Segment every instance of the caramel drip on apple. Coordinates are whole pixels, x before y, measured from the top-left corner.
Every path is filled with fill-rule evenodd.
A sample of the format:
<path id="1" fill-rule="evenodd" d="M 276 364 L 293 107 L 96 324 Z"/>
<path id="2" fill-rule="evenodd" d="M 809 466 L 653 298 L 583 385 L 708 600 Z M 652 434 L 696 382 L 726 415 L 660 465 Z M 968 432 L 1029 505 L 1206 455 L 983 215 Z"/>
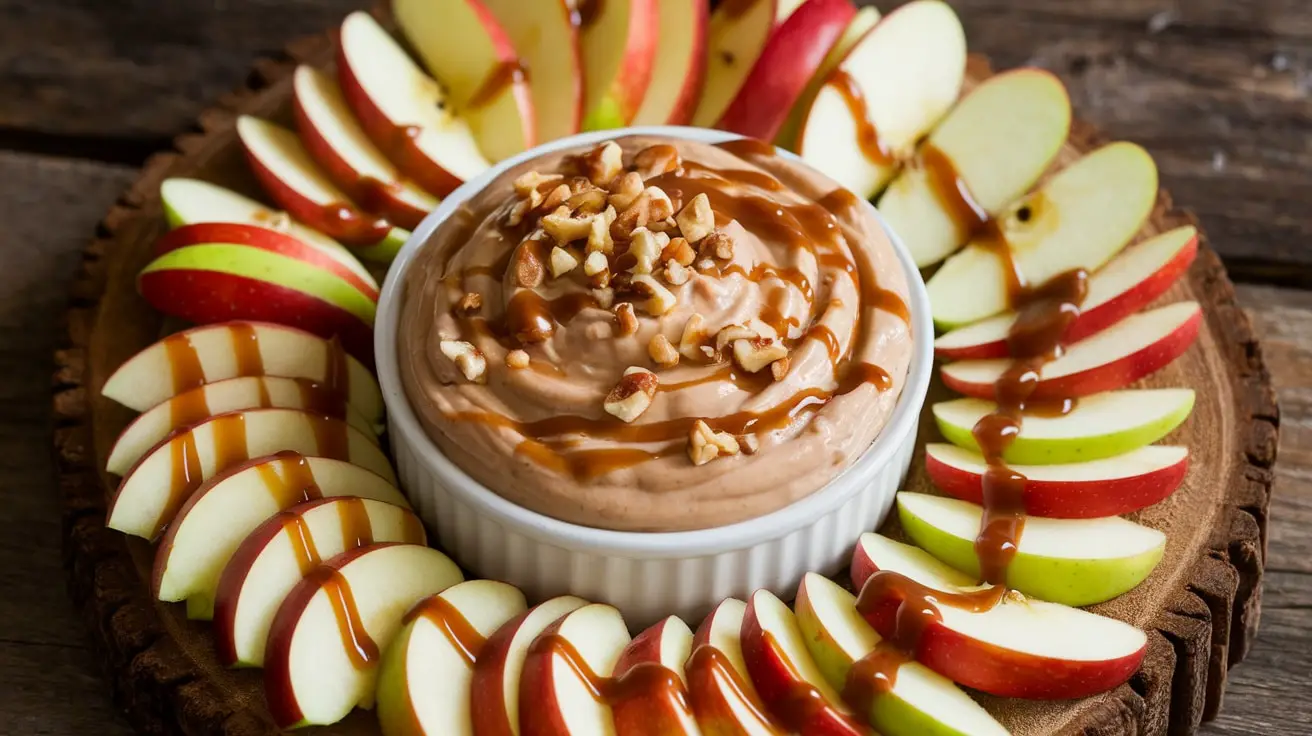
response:
<path id="1" fill-rule="evenodd" d="M 345 549 L 352 549 L 369 545 L 374 543 L 375 539 L 372 523 L 363 499 L 356 497 L 343 497 L 335 504 L 338 510 L 340 526 Z"/>
<path id="2" fill-rule="evenodd" d="M 277 515 L 283 532 L 287 538 L 297 562 L 297 567 L 302 577 L 308 576 L 323 560 L 314 540 L 313 535 L 301 512 L 284 510 Z"/>
<path id="3" fill-rule="evenodd" d="M 228 328 L 233 354 L 238 376 L 262 376 L 265 372 L 263 358 L 260 350 L 259 337 L 255 327 L 248 323 L 232 323 Z"/>
<path id="4" fill-rule="evenodd" d="M 694 650 L 685 666 L 690 706 L 699 723 L 710 723 L 727 717 L 719 699 L 711 698 L 707 694 L 717 690 L 711 683 L 718 682 L 731 693 L 733 699 L 752 714 L 755 724 L 773 734 L 784 736 L 788 731 L 775 722 L 758 699 L 752 696 L 746 684 L 724 654 L 711 645 L 701 645 Z"/>
<path id="5" fill-rule="evenodd" d="M 169 442 L 171 473 L 168 495 L 156 524 L 157 533 L 162 531 L 165 526 L 173 520 L 181 506 L 204 482 L 204 473 L 197 446 L 195 432 L 189 428 L 173 433 L 165 442 Z M 240 413 L 220 415 L 209 422 L 212 433 L 215 475 L 247 459 L 245 416 Z"/>
<path id="6" fill-rule="evenodd" d="M 307 415 L 306 419 L 310 422 L 310 427 L 315 437 L 317 451 L 319 455 L 336 459 L 350 460 L 350 452 L 349 429 L 346 422 L 329 417 L 324 417 L 313 415 Z"/>
<path id="7" fill-rule="evenodd" d="M 471 96 L 467 104 L 468 110 L 477 110 L 486 106 L 496 100 L 504 92 L 513 85 L 528 82 L 529 72 L 526 66 L 517 57 L 500 61 L 492 67 Z"/>
<path id="8" fill-rule="evenodd" d="M 385 218 L 368 214 L 349 202 L 343 201 L 330 201 L 318 207 L 317 215 L 322 221 L 324 231 L 341 243 L 353 247 L 368 247 L 376 245 L 386 237 L 392 228 L 391 223 Z"/>
<path id="9" fill-rule="evenodd" d="M 364 626 L 358 605 L 352 592 L 349 582 L 341 572 L 332 566 L 320 564 L 304 577 L 326 594 L 334 612 L 344 648 L 354 668 L 361 671 L 369 669 L 377 663 L 380 657 L 379 647 Z"/>
<path id="10" fill-rule="evenodd" d="M 211 414 L 206 395 L 204 370 L 197 351 L 186 332 L 168 336 L 162 343 L 170 369 L 174 397 L 169 401 L 170 426 L 176 429 L 198 422 Z"/>
<path id="11" fill-rule="evenodd" d="M 280 451 L 269 461 L 261 463 L 256 468 L 266 490 L 279 509 L 286 509 L 298 504 L 322 498 L 323 494 L 307 458 L 300 453 L 293 451 Z"/>
<path id="12" fill-rule="evenodd" d="M 622 720 L 631 725 L 664 720 L 661 703 L 676 703 L 678 708 L 687 709 L 687 696 L 680 676 L 659 662 L 645 661 L 633 666 L 619 676 L 602 676 L 595 672 L 568 639 L 558 634 L 545 634 L 537 638 L 530 646 L 528 657 L 555 657 L 566 664 L 588 688 L 593 699 L 612 707 L 617 723 Z M 644 729 L 653 733 L 665 733 L 669 730 L 657 727 Z"/>
<path id="13" fill-rule="evenodd" d="M 427 620 L 439 629 L 471 670 L 487 641 L 455 606 L 440 596 L 436 595 L 425 599 L 415 606 L 404 618 L 404 623 L 408 624 L 420 618 Z"/>
<path id="14" fill-rule="evenodd" d="M 761 692 L 762 697 L 773 714 L 790 733 L 808 734 L 821 732 L 823 723 L 839 721 L 845 724 L 844 732 L 862 734 L 873 734 L 869 728 L 848 714 L 837 711 L 828 703 L 824 695 L 814 686 L 800 678 L 793 678 L 786 690 L 779 692 Z M 787 661 L 781 647 L 770 633 L 766 632 L 763 636 L 764 646 L 775 653 L 774 658 Z"/>
<path id="15" fill-rule="evenodd" d="M 394 201 L 404 189 L 398 182 L 385 182 L 375 177 L 364 175 L 352 181 L 338 182 L 341 187 L 367 212 L 385 216 L 392 224 L 405 229 L 414 230 L 424 218 L 420 212 L 407 210 L 394 204 Z"/>
<path id="16" fill-rule="evenodd" d="M 572 25 L 581 30 L 589 29 L 598 19 L 604 10 L 605 0 L 576 0 L 570 16 Z"/>
<path id="17" fill-rule="evenodd" d="M 341 398 L 343 402 L 347 402 L 350 392 L 350 377 L 348 356 L 339 339 L 335 335 L 327 344 L 327 350 L 325 378 L 321 387 L 328 392 Z"/>
<path id="18" fill-rule="evenodd" d="M 323 385 L 306 379 L 295 379 L 299 395 L 300 405 L 306 412 L 342 419 L 347 415 L 346 397 L 327 388 Z"/>
<path id="19" fill-rule="evenodd" d="M 857 144 L 863 156 L 873 165 L 885 167 L 895 165 L 897 160 L 882 140 L 876 127 L 872 121 L 868 103 L 858 82 L 846 71 L 840 67 L 833 72 L 825 84 L 839 93 L 847 107 L 857 130 Z"/>

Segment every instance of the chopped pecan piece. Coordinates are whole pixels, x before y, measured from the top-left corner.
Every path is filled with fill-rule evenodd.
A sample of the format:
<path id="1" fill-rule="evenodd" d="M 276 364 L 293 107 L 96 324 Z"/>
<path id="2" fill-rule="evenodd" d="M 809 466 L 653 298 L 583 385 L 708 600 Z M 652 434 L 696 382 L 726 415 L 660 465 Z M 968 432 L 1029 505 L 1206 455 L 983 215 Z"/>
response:
<path id="1" fill-rule="evenodd" d="M 477 383 L 484 383 L 487 365 L 486 360 L 481 351 L 472 344 L 466 341 L 454 340 L 443 340 L 439 342 L 439 350 L 454 363 L 466 380 Z"/>
<path id="2" fill-rule="evenodd" d="M 631 423 L 647 410 L 654 398 L 659 381 L 655 373 L 636 366 L 627 369 L 621 379 L 604 400 L 603 407 L 605 411 L 627 423 Z"/>
<path id="3" fill-rule="evenodd" d="M 617 325 L 621 336 L 627 336 L 635 334 L 638 331 L 639 325 L 634 309 L 633 304 L 629 302 L 623 302 L 614 306 L 614 311 Z"/>
<path id="4" fill-rule="evenodd" d="M 679 359 L 679 353 L 664 334 L 658 333 L 649 341 L 648 348 L 649 355 L 656 364 L 667 369 L 677 366 Z"/>
<path id="5" fill-rule="evenodd" d="M 462 315 L 469 316 L 476 314 L 481 310 L 483 301 L 481 293 L 469 292 L 463 295 L 456 305 L 457 312 Z"/>
<path id="6" fill-rule="evenodd" d="M 646 297 L 641 306 L 648 313 L 655 316 L 663 315 L 673 309 L 677 303 L 676 296 L 648 274 L 634 274 L 632 278 L 632 285 L 636 291 Z"/>
<path id="7" fill-rule="evenodd" d="M 696 244 L 715 230 L 715 217 L 709 199 L 706 194 L 702 193 L 696 196 L 680 211 L 676 217 L 681 233 L 690 243 Z"/>
<path id="8" fill-rule="evenodd" d="M 724 432 L 715 432 L 704 420 L 697 420 L 690 432 L 688 451 L 691 461 L 698 466 L 703 465 L 721 456 L 730 456 L 738 454 L 741 450 L 737 441 L 731 434 Z"/>
<path id="9" fill-rule="evenodd" d="M 573 254 L 563 248 L 557 246 L 552 249 L 550 259 L 550 265 L 553 277 L 558 278 L 578 267 L 579 261 Z"/>

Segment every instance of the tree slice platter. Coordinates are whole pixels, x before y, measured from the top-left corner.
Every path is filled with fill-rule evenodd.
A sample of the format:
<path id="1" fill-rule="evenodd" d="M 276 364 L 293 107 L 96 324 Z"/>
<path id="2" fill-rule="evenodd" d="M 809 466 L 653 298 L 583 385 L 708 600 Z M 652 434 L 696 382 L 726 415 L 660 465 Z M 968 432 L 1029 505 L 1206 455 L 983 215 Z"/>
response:
<path id="1" fill-rule="evenodd" d="M 114 368 L 159 336 L 163 319 L 135 293 L 135 275 L 147 262 L 150 245 L 166 229 L 157 190 L 168 176 L 193 176 L 255 194 L 234 130 L 235 115 L 245 113 L 285 119 L 289 109 L 291 73 L 297 63 L 324 65 L 331 61 L 334 41 L 326 35 L 292 44 L 280 59 L 258 64 L 242 88 L 202 115 L 195 130 L 176 138 L 176 150 L 150 158 L 139 179 L 103 220 L 85 252 L 73 286 L 67 318 L 66 346 L 57 352 L 53 382 L 54 442 L 62 500 L 65 562 L 69 590 L 88 627 L 116 699 L 134 726 L 144 734 L 258 736 L 277 732 L 264 701 L 259 672 L 228 670 L 217 665 L 207 624 L 187 621 L 183 605 L 157 603 L 148 592 L 153 553 L 150 544 L 105 528 L 105 509 L 117 481 L 102 471 L 111 442 L 131 418 L 129 411 L 99 396 L 101 387 Z M 1163 530 L 1169 539 L 1163 563 L 1139 589 L 1093 610 L 1128 621 L 1148 632 L 1150 646 L 1142 668 L 1128 683 L 1109 693 L 1079 701 L 1051 703 L 985 698 L 984 702 L 1015 734 L 1189 734 L 1220 709 L 1227 670 L 1245 656 L 1257 630 L 1279 413 L 1261 352 L 1220 261 L 1204 240 L 1195 264 L 1163 301 L 1196 300 L 1204 306 L 1205 322 L 1197 343 L 1180 359 L 1145 383 L 1152 386 L 1189 386 L 1198 392 L 1193 417 L 1168 441 L 1191 447 L 1191 466 L 1184 485 L 1170 499 L 1139 514 L 1137 520 Z M 1195 222 L 1163 192 L 1143 236 Z M 1058 163 L 1063 166 L 1103 142 L 1093 130 L 1077 122 Z M 304 733 L 342 735 L 379 733 L 372 713 L 358 711 L 341 724 Z M 967 76 L 974 84 L 992 74 L 986 59 L 971 57 Z M 907 489 L 930 489 L 921 458 L 913 466 Z M 932 440 L 934 422 L 926 416 L 922 441 Z M 933 387 L 930 402 L 949 396 L 941 386 Z"/>

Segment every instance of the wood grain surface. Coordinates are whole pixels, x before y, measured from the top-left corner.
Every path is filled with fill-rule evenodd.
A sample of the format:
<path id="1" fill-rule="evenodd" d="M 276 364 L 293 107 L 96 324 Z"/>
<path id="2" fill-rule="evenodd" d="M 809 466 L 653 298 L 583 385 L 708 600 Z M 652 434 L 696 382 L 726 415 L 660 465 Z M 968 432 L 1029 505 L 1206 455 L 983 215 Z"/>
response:
<path id="1" fill-rule="evenodd" d="M 242 77 L 255 56 L 276 50 L 290 36 L 330 25 L 356 2 L 337 0 L 184 0 L 102 3 L 68 0 L 0 0 L 0 147 L 37 155 L 0 153 L 0 361 L 6 379 L 0 388 L 0 585 L 0 734 L 129 734 L 126 724 L 115 717 L 77 621 L 61 591 L 56 497 L 46 446 L 50 427 L 48 383 L 66 285 L 88 236 L 131 174 L 119 166 L 55 159 L 54 154 L 136 165 Z M 1312 16 L 1303 0 L 1082 0 L 952 0 L 965 20 L 973 49 L 988 52 L 1000 66 L 1031 62 L 1054 69 L 1069 83 L 1077 112 L 1114 135 L 1140 141 L 1154 152 L 1179 203 L 1197 210 L 1235 277 L 1280 284 L 1309 285 L 1312 254 L 1303 244 L 1312 227 L 1308 171 L 1308 63 L 1312 53 Z M 1210 734 L 1307 734 L 1312 728 L 1312 556 L 1312 354 L 1312 294 L 1266 286 L 1240 286 L 1240 299 L 1261 334 L 1285 419 L 1271 515 L 1262 632 L 1245 663 L 1231 673 L 1228 697 L 1219 719 L 1201 731 Z"/>

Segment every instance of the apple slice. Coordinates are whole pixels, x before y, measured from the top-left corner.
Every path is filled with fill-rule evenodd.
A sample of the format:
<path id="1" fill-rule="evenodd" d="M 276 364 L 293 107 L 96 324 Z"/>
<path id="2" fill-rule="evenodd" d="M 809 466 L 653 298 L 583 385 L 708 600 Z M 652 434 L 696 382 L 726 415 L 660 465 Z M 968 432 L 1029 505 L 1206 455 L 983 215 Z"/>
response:
<path id="1" fill-rule="evenodd" d="M 666 0 L 658 6 L 659 22 L 658 45 L 649 87 L 632 121 L 632 125 L 685 125 L 690 121 L 702 91 L 707 63 L 706 41 L 709 9 L 707 3 L 700 0 Z"/>
<path id="2" fill-rule="evenodd" d="M 1028 285 L 1039 285 L 1064 272 L 1079 268 L 1095 271 L 1121 251 L 1140 229 L 1158 198 L 1158 173 L 1150 155 L 1137 145 L 1123 142 L 1107 145 L 1087 155 L 1049 179 L 1039 190 L 1013 204 L 999 222 L 1014 268 Z M 939 326 L 949 329 L 996 315 L 1010 308 L 1008 265 L 988 244 L 974 242 L 947 260 L 927 283 L 934 317 Z"/>
<path id="3" fill-rule="evenodd" d="M 160 195 L 167 221 L 172 228 L 203 223 L 225 223 L 253 225 L 287 234 L 356 274 L 358 279 L 372 288 L 376 297 L 378 285 L 374 278 L 352 253 L 341 244 L 312 228 L 295 221 L 285 212 L 271 209 L 256 201 L 217 185 L 195 179 L 167 178 L 160 186 Z"/>
<path id="4" fill-rule="evenodd" d="M 297 131 L 307 151 L 333 183 L 368 211 L 381 215 L 401 228 L 412 230 L 438 205 L 438 200 L 409 179 L 405 178 L 372 142 L 356 120 L 333 76 L 303 64 L 295 71 L 293 85 L 293 109 Z M 373 250 L 363 252 L 365 256 L 375 255 Z"/>
<path id="5" fill-rule="evenodd" d="M 329 342 L 305 331 L 269 323 L 236 322 L 195 328 L 170 335 L 138 353 L 119 367 L 103 385 L 102 395 L 136 411 L 144 411 L 184 392 L 220 381 L 243 376 L 264 375 L 303 379 L 318 383 L 330 392 L 344 394 L 349 404 L 374 425 L 381 422 L 384 408 L 381 392 L 375 379 L 363 365 Z M 252 349 L 245 341 L 253 343 L 256 354 L 248 356 Z"/>
<path id="6" fill-rule="evenodd" d="M 1017 552 L 1007 570 L 1007 585 L 1017 591 L 1043 600 L 1074 606 L 1085 606 L 1109 600 L 1133 589 L 1156 567 L 1164 551 L 1166 539 L 1162 532 L 1116 517 L 1092 519 L 1053 519 L 1030 516 L 1025 521 Z M 979 564 L 974 545 L 981 528 L 982 507 L 962 500 L 904 492 L 897 496 L 900 523 L 912 541 L 946 563 L 970 575 L 979 575 Z"/>
<path id="7" fill-rule="evenodd" d="M 190 619 L 211 619 L 221 574 L 243 540 L 266 519 L 297 504 L 319 498 L 350 496 L 375 500 L 403 507 L 409 506 L 402 493 L 383 477 L 345 461 L 319 457 L 307 457 L 294 452 L 282 452 L 243 463 L 210 479 L 186 500 L 168 527 L 156 551 L 152 579 L 152 591 L 160 601 L 186 601 Z M 421 528 L 418 541 L 423 541 Z"/>
<path id="8" fill-rule="evenodd" d="M 1116 457 L 1063 465 L 1009 466 L 1011 470 L 1026 477 L 1024 500 L 1026 515 L 1055 518 L 1096 518 L 1130 513 L 1157 503 L 1172 494 L 1184 480 L 1188 467 L 1188 447 L 1147 446 Z M 988 467 L 982 455 L 948 444 L 930 443 L 926 448 L 926 472 L 937 487 L 952 496 L 978 504 L 983 503 L 982 479 Z"/>
<path id="9" fill-rule="evenodd" d="M 1006 462 L 1027 465 L 1045 465 L 1083 462 L 1121 455 L 1157 441 L 1171 432 L 1189 416 L 1195 401 L 1194 391 L 1187 389 L 1153 389 L 1109 392 L 1079 399 L 1074 409 L 1064 416 L 1055 417 L 1025 413 L 1021 431 L 1004 453 Z M 979 448 L 971 433 L 975 423 L 998 408 L 994 402 L 977 399 L 959 399 L 934 404 L 932 410 L 940 432 L 955 445 L 978 452 Z"/>
<path id="10" fill-rule="evenodd" d="M 536 145 L 536 124 L 526 69 L 518 57 L 510 38 L 489 9 L 479 0 L 392 0 L 391 9 L 401 31 L 430 74 L 441 83 L 454 107 L 466 120 L 483 154 L 493 161 L 503 160 Z"/>
<path id="11" fill-rule="evenodd" d="M 654 733 L 670 736 L 700 736 L 701 732 L 689 706 L 684 667 L 692 651 L 693 634 L 686 624 L 676 616 L 670 616 L 658 622 L 633 639 L 622 653 L 614 669 L 614 679 L 632 688 L 638 688 L 636 696 L 617 700 L 612 706 L 616 736 L 641 736 Z"/>
<path id="12" fill-rule="evenodd" d="M 403 629 L 384 653 L 377 685 L 377 714 L 384 736 L 470 736 L 474 734 L 470 698 L 474 667 L 490 636 L 508 621 L 524 612 L 526 605 L 523 593 L 509 584 L 487 580 L 473 580 L 460 583 L 418 604 L 407 614 Z"/>
<path id="13" fill-rule="evenodd" d="M 363 211 L 319 169 L 295 133 L 279 125 L 248 115 L 238 117 L 236 128 L 250 166 L 261 186 L 272 200 L 294 217 L 346 245 L 366 251 L 377 249 L 394 255 L 410 236 L 409 231 L 393 227 L 387 220 Z"/>
<path id="14" fill-rule="evenodd" d="M 422 545 L 428 540 L 418 517 L 406 507 L 353 496 L 338 496 L 311 500 L 280 510 L 256 526 L 232 554 L 211 592 L 217 655 L 221 663 L 230 666 L 263 666 L 266 644 L 276 613 L 289 592 L 321 563 L 346 551 L 372 544 L 388 542 Z"/>
<path id="15" fill-rule="evenodd" d="M 111 502 L 105 525 L 127 534 L 153 539 L 171 522 L 184 502 L 206 481 L 254 457 L 285 451 L 349 461 L 377 474 L 395 486 L 396 480 L 390 465 L 374 437 L 351 427 L 341 420 L 290 409 L 252 409 L 214 416 L 176 433 L 151 450 L 127 472 Z"/>
<path id="16" fill-rule="evenodd" d="M 1079 315 L 1067 329 L 1063 341 L 1068 344 L 1087 338 L 1121 321 L 1161 296 L 1188 268 L 1197 253 L 1197 230 L 1191 226 L 1185 226 L 1161 234 L 1129 248 L 1089 277 L 1088 290 Z M 1005 358 L 1010 354 L 1007 343 L 1009 332 L 1017 317 L 1014 312 L 1009 312 L 948 332 L 935 340 L 935 353 L 943 360 Z"/>
<path id="17" fill-rule="evenodd" d="M 917 0 L 898 8 L 867 33 L 854 47 L 821 87 L 806 113 L 796 144 L 797 153 L 807 162 L 863 198 L 871 198 L 887 184 L 917 143 L 949 110 L 959 94 L 965 71 L 966 43 L 959 19 L 948 5 L 938 0 Z"/>
<path id="18" fill-rule="evenodd" d="M 966 242 L 981 213 L 995 218 L 1003 214 L 1013 201 L 1028 192 L 1054 160 L 1069 134 L 1071 111 L 1069 97 L 1060 79 L 1045 70 L 1026 68 L 995 75 L 969 93 L 932 132 L 926 144 L 951 165 L 947 172 L 922 158 L 920 165 L 905 168 L 889 185 L 876 205 L 892 229 L 900 235 L 919 267 L 924 267 L 942 260 Z M 952 197 L 962 197 L 972 212 L 962 213 L 957 198 L 944 203 L 941 187 Z M 952 180 L 939 181 L 943 175 L 956 175 Z"/>
<path id="19" fill-rule="evenodd" d="M 882 18 L 878 9 L 872 6 L 865 6 L 859 8 L 837 41 L 831 48 L 794 105 L 774 141 L 777 146 L 791 150 L 796 150 L 797 139 L 811 105 L 820 89 L 851 51 Z"/>
<path id="20" fill-rule="evenodd" d="M 693 113 L 692 124 L 698 127 L 713 127 L 738 93 L 775 27 L 788 17 L 798 4 L 797 0 L 755 0 L 751 2 L 722 2 L 711 13 L 707 28 L 706 75 L 701 96 Z"/>
<path id="21" fill-rule="evenodd" d="M 931 669 L 960 684 L 998 696 L 1043 699 L 1079 698 L 1109 690 L 1125 682 L 1138 669 L 1147 648 L 1146 635 L 1126 623 L 1070 607 L 1021 597 L 1013 592 L 1004 596 L 1000 604 L 981 614 L 946 605 L 937 605 L 942 618 L 929 623 L 919 641 L 915 658 Z M 877 570 L 899 574 L 934 590 L 956 593 L 978 590 L 973 579 L 946 566 L 922 550 L 867 532 L 859 540 L 852 565 L 852 582 L 860 590 Z M 899 600 L 890 599 L 863 615 L 882 634 L 888 636 L 894 633 Z"/>
<path id="22" fill-rule="evenodd" d="M 344 718 L 354 706 L 372 707 L 380 653 L 387 648 L 402 626 L 404 614 L 419 601 L 463 581 L 458 567 L 440 551 L 414 544 L 380 543 L 354 548 L 314 568 L 293 588 L 279 608 L 271 627 L 266 648 L 265 693 L 275 724 L 283 729 L 313 724 L 332 724 Z"/>
<path id="23" fill-rule="evenodd" d="M 1060 358 L 1041 367 L 1032 397 L 1039 400 L 1087 396 L 1095 393 L 1122 388 L 1161 369 L 1185 352 L 1197 337 L 1202 318 L 1201 310 L 1197 302 L 1181 302 L 1131 316 L 1111 328 L 1068 346 Z M 996 384 L 1013 362 L 1005 359 L 956 361 L 943 366 L 941 372 L 944 384 L 949 388 L 968 396 L 987 398 L 994 396 Z"/>
<path id="24" fill-rule="evenodd" d="M 562 596 L 545 601 L 513 619 L 498 629 L 487 641 L 475 662 L 470 693 L 471 708 L 474 730 L 480 736 L 518 736 L 520 729 L 519 697 L 521 677 L 530 646 L 544 630 L 566 614 L 587 605 L 587 601 L 571 596 Z"/>
<path id="25" fill-rule="evenodd" d="M 837 44 L 856 12 L 850 0 L 806 0 L 772 33 L 744 82 L 717 122 L 715 127 L 766 141 L 775 139 L 794 106 L 832 48 Z"/>
<path id="26" fill-rule="evenodd" d="M 689 704 L 704 734 L 722 736 L 782 736 L 787 732 L 771 718 L 752 684 L 743 656 L 740 636 L 747 605 L 738 599 L 726 599 L 719 604 L 703 622 L 694 637 L 692 654 L 685 665 Z"/>
<path id="27" fill-rule="evenodd" d="M 1003 736 L 1009 733 L 984 709 L 948 679 L 913 660 L 895 668 L 893 689 L 874 697 L 864 710 L 868 721 L 884 736 L 919 736 L 923 734 L 951 734 L 963 736 Z M 857 598 L 827 578 L 810 572 L 802 580 L 794 606 L 799 627 L 811 654 L 830 685 L 847 695 L 853 665 L 875 652 L 883 639 L 861 616 L 856 607 Z M 869 683 L 861 683 L 863 691 L 871 689 Z"/>
<path id="28" fill-rule="evenodd" d="M 528 4 L 521 0 L 482 0 L 483 4 L 496 18 L 509 37 L 513 46 L 530 71 L 528 77 L 536 121 L 536 141 L 542 143 L 575 134 L 582 127 L 583 107 L 583 73 L 575 11 L 570 0 L 537 0 Z"/>
<path id="29" fill-rule="evenodd" d="M 530 645 L 523 667 L 519 692 L 520 733 L 524 736 L 588 736 L 614 733 L 612 709 L 604 689 L 622 652 L 631 640 L 618 609 L 602 604 L 589 604 L 567 613 L 545 630 Z"/>
<path id="30" fill-rule="evenodd" d="M 579 38 L 584 77 L 583 94 L 584 130 L 600 130 L 624 127 L 631 123 L 647 93 L 656 60 L 660 25 L 657 0 L 629 0 L 625 2 L 586 2 L 579 5 Z"/>
<path id="31" fill-rule="evenodd" d="M 768 590 L 758 590 L 750 598 L 742 626 L 741 639 L 744 662 L 758 693 L 773 716 L 792 733 L 840 734 L 865 735 L 871 733 L 842 701 L 841 697 L 828 683 L 808 651 L 804 636 L 792 611 Z"/>
<path id="32" fill-rule="evenodd" d="M 420 69 L 390 35 L 367 13 L 359 11 L 347 16 L 341 27 L 338 60 L 339 80 L 344 96 L 366 133 L 400 171 L 436 196 L 445 196 L 466 180 L 485 170 L 490 164 L 481 152 L 467 123 L 457 116 L 440 85 Z"/>
<path id="33" fill-rule="evenodd" d="M 149 409 L 126 427 L 115 442 L 106 465 L 107 472 L 122 476 L 145 454 L 174 431 L 214 415 L 247 409 L 268 408 L 300 409 L 344 420 L 360 431 L 370 433 L 374 431 L 372 425 L 340 397 L 308 380 L 265 376 L 250 376 L 220 381 L 193 389 Z"/>

